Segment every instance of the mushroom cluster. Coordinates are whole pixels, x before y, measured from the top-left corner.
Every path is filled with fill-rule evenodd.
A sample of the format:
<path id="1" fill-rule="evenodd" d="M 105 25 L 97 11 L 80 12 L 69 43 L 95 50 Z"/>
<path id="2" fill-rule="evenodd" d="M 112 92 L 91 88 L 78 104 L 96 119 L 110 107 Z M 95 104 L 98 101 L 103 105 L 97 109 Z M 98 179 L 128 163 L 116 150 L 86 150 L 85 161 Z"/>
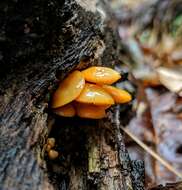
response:
<path id="1" fill-rule="evenodd" d="M 82 71 L 77 71 L 79 70 L 74 71 L 70 74 L 60 83 L 58 88 L 53 95 L 52 102 L 52 107 L 55 113 L 60 116 L 67 117 L 72 117 L 76 115 L 82 118 L 99 119 L 103 118 L 107 115 L 105 111 L 112 105 L 117 104 L 127 103 L 132 99 L 130 94 L 126 91 L 115 87 L 110 85 L 121 79 L 121 74 L 111 68 L 103 67 L 98 67 L 94 66 L 89 68 Z"/>
<path id="2" fill-rule="evenodd" d="M 46 151 L 48 154 L 49 159 L 53 160 L 57 158 L 59 155 L 59 154 L 56 150 L 52 149 L 55 147 L 55 138 L 48 138 L 47 141 L 46 147 Z"/>

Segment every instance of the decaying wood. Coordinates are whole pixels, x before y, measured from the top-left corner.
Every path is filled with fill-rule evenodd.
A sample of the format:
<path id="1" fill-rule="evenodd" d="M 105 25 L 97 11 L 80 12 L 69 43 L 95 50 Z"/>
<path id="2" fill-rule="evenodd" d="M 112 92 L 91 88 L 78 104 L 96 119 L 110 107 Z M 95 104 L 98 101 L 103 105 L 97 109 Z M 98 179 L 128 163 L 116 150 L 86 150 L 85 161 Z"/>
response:
<path id="1" fill-rule="evenodd" d="M 0 133 L 0 189 L 7 190 L 42 189 L 46 190 L 57 189 L 85 190 L 86 189 L 141 189 L 144 187 L 135 188 L 137 179 L 132 177 L 132 173 L 138 174 L 136 168 L 137 164 L 132 165 L 125 147 L 123 139 L 119 139 L 123 149 L 120 149 L 120 145 L 115 140 L 111 121 L 104 127 L 107 123 L 105 120 L 97 122 L 93 121 L 87 121 L 76 118 L 68 120 L 58 118 L 51 113 L 48 104 L 50 100 L 50 95 L 58 82 L 58 78 L 61 80 L 70 72 L 74 69 L 82 69 L 92 65 L 104 65 L 111 66 L 117 63 L 119 52 L 117 41 L 111 29 L 107 28 L 103 20 L 106 16 L 101 8 L 97 9 L 95 1 L 69 0 L 62 1 L 54 0 L 40 0 L 24 1 L 19 0 L 15 1 L 0 1 L 0 11 L 1 15 L 0 20 L 0 69 Z M 57 148 L 61 155 L 57 161 L 50 161 L 44 153 L 43 148 L 48 135 L 56 138 Z M 117 132 L 120 138 L 122 138 L 122 134 Z M 110 111 L 112 117 L 115 113 Z M 124 158 L 124 162 L 120 161 Z"/>
<path id="2" fill-rule="evenodd" d="M 113 128 L 115 132 L 116 143 L 118 147 L 118 151 L 120 164 L 125 174 L 125 182 L 136 189 L 143 189 L 144 187 L 144 173 L 143 162 L 141 161 L 135 161 L 131 162 L 129 156 L 129 155 L 124 143 L 123 135 L 121 132 L 121 128 L 123 127 L 120 121 L 121 120 L 120 113 L 120 105 L 117 105 L 115 108 L 115 112 L 113 120 L 111 120 L 113 124 Z"/>

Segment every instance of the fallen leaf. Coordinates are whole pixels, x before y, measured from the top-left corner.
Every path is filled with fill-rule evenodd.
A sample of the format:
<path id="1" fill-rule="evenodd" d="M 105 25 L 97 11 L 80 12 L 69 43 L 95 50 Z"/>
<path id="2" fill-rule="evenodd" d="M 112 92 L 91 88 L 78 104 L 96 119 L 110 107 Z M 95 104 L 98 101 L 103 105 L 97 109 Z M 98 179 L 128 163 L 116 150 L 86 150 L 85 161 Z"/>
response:
<path id="1" fill-rule="evenodd" d="M 159 67 L 157 70 L 158 76 L 161 83 L 168 89 L 173 92 L 178 93 L 181 97 L 182 95 L 182 67 L 175 68 L 171 68 Z"/>
<path id="2" fill-rule="evenodd" d="M 147 89 L 146 91 L 149 103 L 150 103 L 151 111 L 152 121 L 156 136 L 157 141 L 156 142 L 156 147 L 157 151 L 161 157 L 162 157 L 174 167 L 180 174 L 182 171 L 182 140 L 181 136 L 182 132 L 182 120 L 177 117 L 177 113 L 173 112 L 174 108 L 178 105 L 175 104 L 180 104 L 182 103 L 177 101 L 177 96 L 173 93 L 170 92 L 160 93 L 153 89 Z M 179 179 L 173 174 L 167 170 L 158 162 L 156 163 L 157 181 L 158 183 L 169 182 L 173 182 Z"/>

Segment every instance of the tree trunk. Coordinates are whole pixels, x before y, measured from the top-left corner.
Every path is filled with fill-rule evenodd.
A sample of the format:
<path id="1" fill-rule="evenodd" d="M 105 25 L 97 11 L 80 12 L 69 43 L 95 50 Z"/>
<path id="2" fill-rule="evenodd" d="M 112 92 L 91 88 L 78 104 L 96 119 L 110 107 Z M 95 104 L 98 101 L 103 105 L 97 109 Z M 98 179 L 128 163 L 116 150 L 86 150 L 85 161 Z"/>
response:
<path id="1" fill-rule="evenodd" d="M 101 9 L 105 4 L 103 3 L 96 6 L 96 1 L 72 0 L 59 1 L 57 0 L 9 0 L 0 2 L 0 77 L 0 155 L 0 189 L 7 190 L 13 189 L 14 190 L 39 189 L 44 190 L 59 189 L 64 190 L 68 189 L 73 190 L 98 189 L 102 190 L 123 189 L 143 189 L 143 163 L 138 161 L 131 162 L 124 144 L 123 136 L 112 120 L 115 114 L 115 110 L 109 110 L 107 119 L 98 121 L 91 121 L 74 118 L 68 120 L 56 117 L 49 108 L 50 95 L 56 87 L 58 83 L 58 79 L 61 80 L 70 72 L 75 69 L 82 69 L 92 65 L 112 66 L 118 63 L 119 57 L 119 48 L 116 36 L 112 30 L 107 27 L 108 15 Z M 44 150 L 44 146 L 48 137 L 56 137 L 56 145 L 60 155 L 58 159 L 54 161 L 49 160 Z"/>

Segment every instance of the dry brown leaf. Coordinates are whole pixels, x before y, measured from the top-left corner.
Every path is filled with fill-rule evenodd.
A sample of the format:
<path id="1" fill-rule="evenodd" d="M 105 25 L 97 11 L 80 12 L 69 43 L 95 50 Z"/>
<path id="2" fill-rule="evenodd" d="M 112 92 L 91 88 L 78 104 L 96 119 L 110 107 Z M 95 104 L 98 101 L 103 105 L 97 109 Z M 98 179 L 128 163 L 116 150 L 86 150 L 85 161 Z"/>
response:
<path id="1" fill-rule="evenodd" d="M 158 76 L 161 83 L 168 89 L 172 92 L 178 93 L 178 95 L 182 96 L 182 67 L 175 68 L 171 68 L 159 67 L 157 70 Z"/>
<path id="2" fill-rule="evenodd" d="M 156 144 L 157 150 L 158 153 L 167 161 L 181 173 L 182 173 L 182 140 L 181 136 L 182 132 L 182 120 L 178 118 L 178 114 L 177 116 L 179 110 L 175 110 L 175 108 L 180 107 L 181 103 L 181 101 L 177 101 L 177 96 L 170 92 L 160 93 L 156 90 L 150 89 L 146 89 L 148 100 L 150 103 L 152 117 L 152 121 L 156 136 L 157 140 Z M 159 163 L 156 164 L 157 180 L 160 184 L 161 183 L 168 181 L 172 182 L 177 180 L 176 176 L 169 172 Z"/>

